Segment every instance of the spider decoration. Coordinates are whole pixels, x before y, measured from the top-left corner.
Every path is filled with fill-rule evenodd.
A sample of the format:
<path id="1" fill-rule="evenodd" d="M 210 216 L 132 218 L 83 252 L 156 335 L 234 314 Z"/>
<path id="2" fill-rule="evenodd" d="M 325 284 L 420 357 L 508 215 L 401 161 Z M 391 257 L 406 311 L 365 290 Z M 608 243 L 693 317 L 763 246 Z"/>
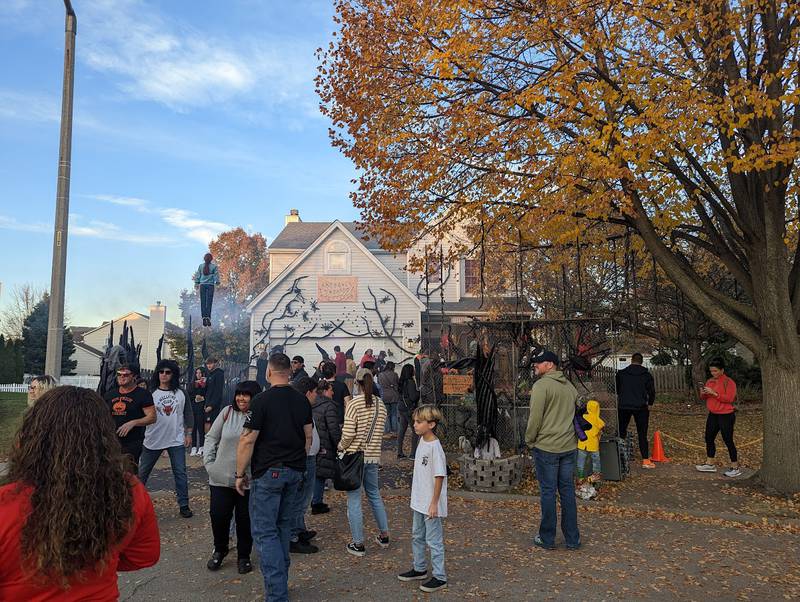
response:
<path id="1" fill-rule="evenodd" d="M 579 384 L 586 391 L 591 390 L 588 384 L 591 380 L 593 370 L 602 363 L 611 353 L 611 346 L 605 335 L 594 326 L 586 324 L 578 325 L 577 329 L 573 331 L 568 323 L 559 327 L 554 337 L 553 344 L 561 348 L 565 351 L 561 367 L 564 374 L 574 384 Z M 543 352 L 548 346 L 532 338 L 527 344 L 529 350 L 521 357 L 519 368 L 529 371 L 533 370 L 532 359 Z"/>

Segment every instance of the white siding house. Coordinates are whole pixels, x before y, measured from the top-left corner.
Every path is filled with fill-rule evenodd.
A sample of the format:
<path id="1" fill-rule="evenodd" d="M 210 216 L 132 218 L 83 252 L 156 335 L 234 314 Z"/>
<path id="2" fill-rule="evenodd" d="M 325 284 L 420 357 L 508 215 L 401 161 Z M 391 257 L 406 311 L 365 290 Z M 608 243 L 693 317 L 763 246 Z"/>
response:
<path id="1" fill-rule="evenodd" d="M 302 222 L 297 211 L 293 209 L 286 219 L 285 227 L 270 245 L 270 284 L 248 307 L 251 317 L 251 357 L 255 358 L 262 349 L 271 350 L 281 346 L 288 355 L 302 355 L 310 368 L 317 364 L 321 355 L 318 345 L 330 355 L 337 344 L 344 352 L 354 346 L 353 356 L 357 361 L 367 348 L 386 352 L 390 360 L 399 363 L 415 354 L 423 337 L 423 325 L 461 322 L 489 315 L 488 306 L 465 282 L 475 283 L 475 263 L 463 258 L 439 270 L 437 260 L 429 263 L 426 292 L 426 271 L 413 268 L 415 257 L 446 257 L 451 249 L 463 247 L 462 231 L 457 227 L 442 238 L 422 237 L 407 251 L 395 252 L 382 248 L 378 241 L 365 236 L 354 222 Z"/>
<path id="2" fill-rule="evenodd" d="M 284 256 L 294 253 L 295 257 L 280 273 L 272 275 L 270 285 L 249 304 L 248 309 L 251 315 L 251 350 L 256 355 L 262 348 L 273 349 L 279 346 L 289 355 L 302 355 L 311 366 L 321 357 L 317 344 L 332 355 L 334 346 L 339 345 L 344 351 L 354 346 L 353 355 L 357 360 L 368 347 L 376 351 L 385 350 L 390 359 L 398 363 L 413 356 L 419 347 L 420 333 L 420 317 L 425 305 L 411 293 L 401 275 L 399 260 L 388 254 L 383 258 L 370 251 L 346 224 L 336 221 L 316 229 L 317 223 L 311 223 L 311 229 L 322 230 L 312 243 L 301 250 L 284 249 L 277 254 Z M 279 236 L 272 245 L 290 244 L 288 237 Z M 288 230 L 299 230 L 297 222 L 286 225 Z"/>
<path id="3" fill-rule="evenodd" d="M 158 302 L 149 308 L 149 316 L 134 311 L 113 320 L 115 345 L 122 333 L 123 325 L 126 324 L 132 332 L 136 345 L 141 344 L 140 368 L 153 370 L 157 362 L 156 354 L 159 338 L 164 335 L 166 328 L 178 328 L 166 321 L 166 306 Z M 107 345 L 111 324 L 109 320 L 97 327 L 80 327 L 76 330 L 81 333 L 75 337 L 76 351 L 73 358 L 79 362 L 75 370 L 75 375 L 98 375 L 101 357 Z M 162 348 L 162 358 L 172 358 L 170 346 L 165 342 Z"/>

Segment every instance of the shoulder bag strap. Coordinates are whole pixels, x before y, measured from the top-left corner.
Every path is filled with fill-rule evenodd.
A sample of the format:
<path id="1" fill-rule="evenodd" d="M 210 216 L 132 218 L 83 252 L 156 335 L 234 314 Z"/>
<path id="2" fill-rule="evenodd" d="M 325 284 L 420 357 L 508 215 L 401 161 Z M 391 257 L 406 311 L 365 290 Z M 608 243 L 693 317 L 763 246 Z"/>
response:
<path id="1" fill-rule="evenodd" d="M 378 413 L 378 407 L 376 402 L 375 404 L 375 411 L 371 425 L 371 427 L 364 444 L 365 451 L 369 444 L 373 435 L 375 429 Z"/>

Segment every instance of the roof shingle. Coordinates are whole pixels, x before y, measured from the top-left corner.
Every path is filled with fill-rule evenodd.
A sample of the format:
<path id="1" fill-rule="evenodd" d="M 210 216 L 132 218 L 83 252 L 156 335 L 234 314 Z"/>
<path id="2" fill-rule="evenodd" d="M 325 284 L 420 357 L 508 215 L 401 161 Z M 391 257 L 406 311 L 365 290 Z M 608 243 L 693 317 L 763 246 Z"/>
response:
<path id="1" fill-rule="evenodd" d="M 288 249 L 305 250 L 334 222 L 292 222 L 287 224 L 269 246 L 270 249 Z M 377 239 L 370 239 L 364 240 L 365 233 L 359 229 L 355 222 L 341 222 L 368 250 L 383 250 Z"/>

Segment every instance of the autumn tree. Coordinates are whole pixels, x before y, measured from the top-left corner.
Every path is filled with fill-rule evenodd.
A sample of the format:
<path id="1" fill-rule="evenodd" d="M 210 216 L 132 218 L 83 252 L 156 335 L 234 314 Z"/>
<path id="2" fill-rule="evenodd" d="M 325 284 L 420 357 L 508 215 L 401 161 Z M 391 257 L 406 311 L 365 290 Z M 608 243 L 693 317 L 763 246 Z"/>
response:
<path id="1" fill-rule="evenodd" d="M 209 250 L 217 263 L 222 287 L 229 290 L 238 302 L 246 304 L 266 287 L 269 281 L 269 260 L 266 240 L 260 233 L 248 234 L 243 228 L 239 227 L 222 233 L 209 244 Z"/>
<path id="2" fill-rule="evenodd" d="M 340 32 L 322 56 L 318 84 L 324 111 L 332 120 L 333 143 L 353 160 L 361 175 L 353 198 L 368 228 L 400 247 L 428 223 L 470 219 L 513 240 L 519 228 L 532 244 L 591 238 L 590 224 L 600 221 L 629 229 L 639 237 L 666 276 L 701 313 L 754 352 L 762 368 L 764 405 L 763 464 L 759 475 L 767 485 L 784 492 L 800 491 L 800 405 L 796 394 L 800 387 L 800 259 L 796 165 L 800 130 L 799 4 L 793 1 L 763 0 L 679 1 L 555 0 L 524 2 L 517 0 L 339 0 L 335 3 Z M 708 264 L 700 267 L 689 260 L 692 248 L 706 251 Z M 710 275 L 721 273 L 737 286 L 722 290 Z"/>

